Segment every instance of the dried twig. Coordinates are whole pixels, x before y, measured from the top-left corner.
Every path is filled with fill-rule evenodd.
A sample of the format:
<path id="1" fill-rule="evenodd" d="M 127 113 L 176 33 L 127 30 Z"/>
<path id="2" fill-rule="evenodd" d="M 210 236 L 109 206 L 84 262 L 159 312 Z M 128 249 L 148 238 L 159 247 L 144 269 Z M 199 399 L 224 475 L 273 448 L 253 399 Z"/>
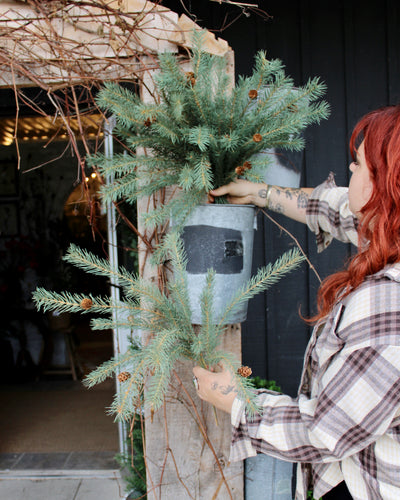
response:
<path id="1" fill-rule="evenodd" d="M 314 266 L 309 259 L 301 246 L 299 242 L 294 236 L 292 233 L 291 233 L 285 228 L 280 224 L 264 210 L 260 209 L 261 212 L 272 222 L 282 231 L 284 232 L 294 241 L 307 262 L 310 268 L 315 274 L 320 283 L 322 282 L 322 281 L 317 271 Z"/>

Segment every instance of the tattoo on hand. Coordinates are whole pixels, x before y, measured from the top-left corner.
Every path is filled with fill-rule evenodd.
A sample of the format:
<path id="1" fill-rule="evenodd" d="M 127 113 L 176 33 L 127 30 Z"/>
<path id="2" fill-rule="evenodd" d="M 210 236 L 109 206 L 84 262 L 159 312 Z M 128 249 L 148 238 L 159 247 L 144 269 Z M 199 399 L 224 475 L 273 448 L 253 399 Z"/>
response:
<path id="1" fill-rule="evenodd" d="M 233 392 L 237 393 L 237 389 L 233 385 L 229 385 L 223 386 L 224 385 L 219 385 L 218 382 L 212 382 L 211 386 L 211 390 L 215 391 L 216 390 L 220 390 L 220 391 L 223 395 L 227 395 Z"/>
<path id="2" fill-rule="evenodd" d="M 221 392 L 223 395 L 227 395 L 233 392 L 237 393 L 237 389 L 236 391 L 235 386 L 229 385 L 227 386 L 221 386 Z"/>
<path id="3" fill-rule="evenodd" d="M 258 195 L 260 198 L 264 198 L 264 200 L 267 196 L 267 190 L 265 189 L 261 189 L 260 191 L 259 189 Z"/>

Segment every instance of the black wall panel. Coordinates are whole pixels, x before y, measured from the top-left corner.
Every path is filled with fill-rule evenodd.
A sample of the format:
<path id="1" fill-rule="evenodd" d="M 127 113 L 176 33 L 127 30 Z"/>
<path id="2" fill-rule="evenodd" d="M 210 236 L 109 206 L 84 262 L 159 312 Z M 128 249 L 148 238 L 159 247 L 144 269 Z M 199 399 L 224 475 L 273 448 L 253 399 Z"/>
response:
<path id="1" fill-rule="evenodd" d="M 323 181 L 331 171 L 335 173 L 337 185 L 348 185 L 350 157 L 348 143 L 353 126 L 364 113 L 383 105 L 400 102 L 400 3 L 396 0 L 340 0 L 336 1 L 302 0 L 281 1 L 275 0 L 254 2 L 274 17 L 266 22 L 254 14 L 249 17 L 242 17 L 219 35 L 227 40 L 234 50 L 237 75 L 251 72 L 255 51 L 265 49 L 270 57 L 281 59 L 297 85 L 305 83 L 309 77 L 318 76 L 328 85 L 327 98 L 332 108 L 331 117 L 319 126 L 314 126 L 306 132 L 307 145 L 301 160 L 296 166 L 301 172 L 301 186 L 314 186 Z M 253 368 L 255 374 L 276 380 L 285 391 L 295 395 L 302 364 L 304 352 L 311 330 L 299 317 L 299 307 L 305 316 L 315 313 L 315 300 L 319 282 L 307 265 L 303 264 L 300 270 L 286 277 L 263 296 L 257 297 L 250 303 L 248 319 L 243 326 L 243 362 Z M 340 268 L 355 248 L 335 241 L 323 254 L 317 254 L 313 235 L 302 225 L 274 215 L 275 219 L 297 238 L 322 278 Z M 254 253 L 254 268 L 273 260 L 294 245 L 293 241 L 260 213 Z M 226 15 L 233 16 L 239 12 L 237 8 L 205 0 L 193 2 L 182 0 L 185 5 L 195 13 L 199 24 L 210 29 L 221 27 Z M 163 4 L 182 13 L 182 1 L 164 1 Z"/>

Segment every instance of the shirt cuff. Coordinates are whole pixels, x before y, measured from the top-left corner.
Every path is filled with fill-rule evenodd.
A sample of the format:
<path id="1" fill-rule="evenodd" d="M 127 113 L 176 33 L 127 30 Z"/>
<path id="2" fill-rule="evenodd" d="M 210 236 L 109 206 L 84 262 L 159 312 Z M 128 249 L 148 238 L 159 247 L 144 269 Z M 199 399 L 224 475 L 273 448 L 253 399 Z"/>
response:
<path id="1" fill-rule="evenodd" d="M 231 412 L 231 423 L 233 427 L 237 428 L 239 427 L 242 420 L 242 417 L 245 411 L 245 405 L 243 401 L 237 397 L 236 397 L 233 402 Z"/>
<path id="2" fill-rule="evenodd" d="M 319 203 L 323 192 L 328 189 L 332 189 L 337 187 L 334 179 L 334 175 L 331 171 L 328 178 L 314 189 L 309 199 L 306 211 L 306 221 L 309 228 L 316 236 L 317 252 L 320 253 L 329 246 L 333 239 L 333 237 L 330 233 L 325 231 L 320 227 L 319 220 Z"/>
<path id="3" fill-rule="evenodd" d="M 253 447 L 251 438 L 248 434 L 248 428 L 246 420 L 245 405 L 243 401 L 236 397 L 233 403 L 231 412 L 232 434 L 232 439 L 230 449 L 230 453 L 229 462 L 235 462 L 240 461 L 253 456 L 257 455 L 257 450 Z"/>

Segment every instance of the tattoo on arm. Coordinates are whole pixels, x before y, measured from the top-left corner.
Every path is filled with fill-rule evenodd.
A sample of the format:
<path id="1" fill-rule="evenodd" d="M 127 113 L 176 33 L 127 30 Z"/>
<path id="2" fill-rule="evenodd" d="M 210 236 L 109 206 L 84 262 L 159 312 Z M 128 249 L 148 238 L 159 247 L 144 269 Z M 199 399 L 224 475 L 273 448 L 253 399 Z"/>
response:
<path id="1" fill-rule="evenodd" d="M 291 200 L 293 197 L 293 189 L 289 188 L 284 188 L 284 189 L 276 187 L 275 190 L 276 197 L 279 197 L 283 195 L 286 197 L 284 198 Z M 269 208 L 276 213 L 285 214 L 285 209 L 284 204 L 276 200 L 274 204 L 274 202 L 270 203 Z"/>
<path id="2" fill-rule="evenodd" d="M 298 196 L 297 203 L 298 208 L 306 208 L 309 198 L 308 194 L 304 193 L 303 191 L 299 190 Z"/>
<path id="3" fill-rule="evenodd" d="M 293 189 L 291 188 L 287 188 L 283 189 L 277 189 L 276 192 L 277 196 L 284 195 L 287 199 L 292 200 L 293 198 Z"/>
<path id="4" fill-rule="evenodd" d="M 301 209 L 305 209 L 307 205 L 309 198 L 307 193 L 303 192 L 301 188 L 286 188 L 282 189 L 276 188 L 275 192 L 277 197 L 282 196 L 289 200 L 297 199 L 297 208 Z M 278 202 L 274 204 L 270 204 L 270 209 L 276 212 L 283 214 L 285 213 L 285 206 L 281 203 Z"/>
<path id="5" fill-rule="evenodd" d="M 272 204 L 270 205 L 270 209 L 274 211 L 276 213 L 285 214 L 284 206 L 282 204 L 278 203 L 274 204 Z"/>

